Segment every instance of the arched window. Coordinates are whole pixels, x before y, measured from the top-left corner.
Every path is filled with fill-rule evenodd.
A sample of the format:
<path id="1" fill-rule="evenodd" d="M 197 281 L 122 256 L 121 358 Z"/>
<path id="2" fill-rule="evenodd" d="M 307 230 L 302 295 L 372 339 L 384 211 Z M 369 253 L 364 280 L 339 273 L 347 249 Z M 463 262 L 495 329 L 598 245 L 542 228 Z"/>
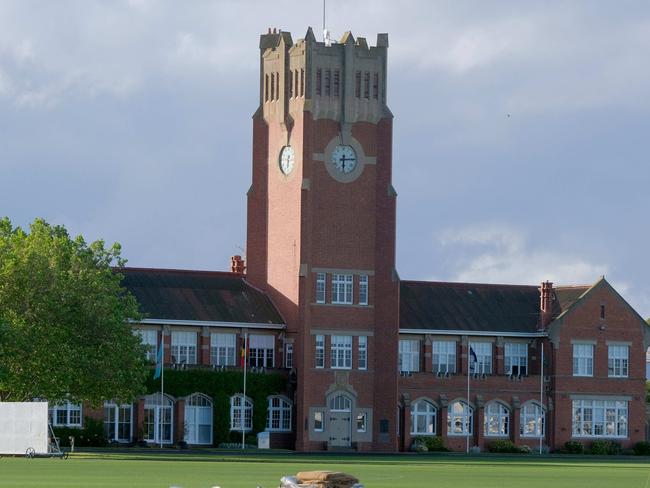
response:
<path id="1" fill-rule="evenodd" d="M 173 411 L 173 400 L 166 395 L 162 395 L 158 392 L 145 397 L 143 431 L 143 437 L 145 441 L 156 443 L 172 443 Z"/>
<path id="2" fill-rule="evenodd" d="M 270 431 L 291 431 L 291 425 L 292 403 L 280 396 L 273 396 L 268 399 L 267 423 L 266 428 Z"/>
<path id="3" fill-rule="evenodd" d="M 509 433 L 509 417 L 510 413 L 507 407 L 501 403 L 494 401 L 487 403 L 485 408 L 484 423 L 484 431 L 486 436 L 507 436 Z"/>
<path id="4" fill-rule="evenodd" d="M 212 444 L 213 404 L 211 400 L 204 394 L 196 393 L 186 398 L 184 423 L 185 431 L 184 440 L 189 444 L 199 444 L 208 445 Z"/>
<path id="5" fill-rule="evenodd" d="M 231 397 L 231 404 L 230 415 L 231 425 L 230 430 L 235 431 L 248 431 L 252 430 L 252 425 L 253 405 L 250 399 L 240 394 L 238 394 Z"/>
<path id="6" fill-rule="evenodd" d="M 128 404 L 119 405 L 112 401 L 104 403 L 104 428 L 106 436 L 109 441 L 122 442 L 131 442 L 132 438 L 132 406 Z"/>
<path id="7" fill-rule="evenodd" d="M 463 401 L 457 401 L 450 404 L 448 411 L 448 417 L 447 421 L 448 427 L 448 435 L 464 435 L 473 433 L 473 408 Z"/>
<path id="8" fill-rule="evenodd" d="M 424 435 L 436 435 L 436 419 L 437 411 L 434 405 L 429 402 L 424 400 L 420 400 L 411 404 L 411 434 Z"/>
<path id="9" fill-rule="evenodd" d="M 347 412 L 351 411 L 351 400 L 347 396 L 343 395 L 337 395 L 330 400 L 330 410 L 333 411 L 343 412 Z"/>
<path id="10" fill-rule="evenodd" d="M 523 437 L 540 437 L 545 435 L 545 411 L 538 403 L 530 401 L 525 403 L 520 410 L 520 435 Z"/>

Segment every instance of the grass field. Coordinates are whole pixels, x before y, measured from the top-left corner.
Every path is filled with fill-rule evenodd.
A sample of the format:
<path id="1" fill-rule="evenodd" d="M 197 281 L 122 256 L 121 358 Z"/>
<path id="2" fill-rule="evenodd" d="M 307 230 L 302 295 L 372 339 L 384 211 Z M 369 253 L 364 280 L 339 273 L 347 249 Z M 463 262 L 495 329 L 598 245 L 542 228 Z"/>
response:
<path id="1" fill-rule="evenodd" d="M 646 458 L 610 458 L 520 457 L 407 455 L 401 456 L 347 456 L 291 454 L 259 455 L 153 453 L 149 454 L 117 454 L 90 453 L 72 455 L 68 460 L 50 459 L 0 458 L 0 487 L 156 487 L 209 488 L 214 486 L 233 488 L 278 487 L 280 476 L 292 474 L 302 470 L 326 469 L 343 471 L 357 476 L 367 488 L 429 487 L 442 488 L 566 488 L 650 488 L 650 460 Z"/>

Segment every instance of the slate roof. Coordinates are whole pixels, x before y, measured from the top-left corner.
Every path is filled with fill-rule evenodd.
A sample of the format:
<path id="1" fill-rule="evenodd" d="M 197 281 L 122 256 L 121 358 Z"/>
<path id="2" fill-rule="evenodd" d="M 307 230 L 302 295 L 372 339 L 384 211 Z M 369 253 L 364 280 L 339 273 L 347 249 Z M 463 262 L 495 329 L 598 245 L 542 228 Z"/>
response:
<path id="1" fill-rule="evenodd" d="M 588 285 L 581 285 L 579 286 L 564 286 L 554 287 L 556 301 L 554 309 L 554 315 L 557 316 L 578 300 L 581 296 L 592 287 Z"/>
<path id="2" fill-rule="evenodd" d="M 518 333 L 537 333 L 540 319 L 540 286 L 411 281 L 400 281 L 400 329 L 410 329 Z M 553 307 L 553 316 L 556 317 L 578 299 L 589 287 L 561 287 L 556 290 L 556 297 Z"/>
<path id="3" fill-rule="evenodd" d="M 265 294 L 252 286 L 239 274 L 226 272 L 132 268 L 122 268 L 115 270 L 125 276 L 121 284 L 132 293 L 140 304 L 140 310 L 150 319 L 157 319 L 268 324 L 284 324 L 283 319 Z"/>

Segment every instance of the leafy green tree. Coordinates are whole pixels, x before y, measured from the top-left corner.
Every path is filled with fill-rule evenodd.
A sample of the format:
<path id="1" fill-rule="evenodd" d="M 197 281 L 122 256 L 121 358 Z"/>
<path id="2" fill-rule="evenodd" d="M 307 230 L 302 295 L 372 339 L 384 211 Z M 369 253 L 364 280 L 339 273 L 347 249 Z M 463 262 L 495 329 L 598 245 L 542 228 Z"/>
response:
<path id="1" fill-rule="evenodd" d="M 87 244 L 81 236 L 72 239 L 63 226 L 53 226 L 40 219 L 33 221 L 28 232 L 13 226 L 8 218 L 0 219 L 0 401 L 28 401 L 36 397 L 45 398 L 52 402 L 85 400 L 98 406 L 104 399 L 129 400 L 143 391 L 147 372 L 143 349 L 138 338 L 132 334 L 129 320 L 140 320 L 137 302 L 120 284 L 122 277 L 110 267 L 123 265 L 119 243 L 107 248 L 102 240 Z"/>

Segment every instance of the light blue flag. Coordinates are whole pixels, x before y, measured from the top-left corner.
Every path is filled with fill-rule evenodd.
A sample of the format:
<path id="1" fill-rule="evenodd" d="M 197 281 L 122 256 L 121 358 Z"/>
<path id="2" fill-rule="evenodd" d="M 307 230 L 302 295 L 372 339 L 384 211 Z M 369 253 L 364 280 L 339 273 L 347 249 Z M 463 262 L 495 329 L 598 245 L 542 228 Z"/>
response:
<path id="1" fill-rule="evenodd" d="M 162 343 L 158 350 L 158 352 L 156 362 L 156 366 L 154 374 L 154 380 L 159 378 L 161 376 L 163 365 L 163 352 L 164 348 Z"/>

